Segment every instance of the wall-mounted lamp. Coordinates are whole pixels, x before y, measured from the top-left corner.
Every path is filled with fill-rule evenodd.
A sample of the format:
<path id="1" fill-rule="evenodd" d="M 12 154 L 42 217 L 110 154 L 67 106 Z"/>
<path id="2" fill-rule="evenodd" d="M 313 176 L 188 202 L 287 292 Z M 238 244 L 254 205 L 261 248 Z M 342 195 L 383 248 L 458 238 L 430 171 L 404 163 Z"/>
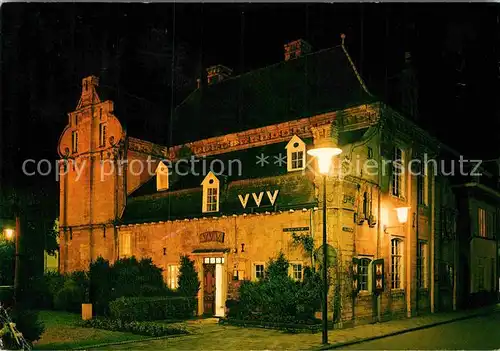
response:
<path id="1" fill-rule="evenodd" d="M 398 222 L 402 225 L 398 226 L 390 226 L 384 225 L 384 233 L 388 234 L 387 230 L 390 228 L 402 228 L 404 224 L 408 221 L 408 214 L 410 207 L 397 207 L 395 209 L 397 213 Z"/>
<path id="2" fill-rule="evenodd" d="M 8 240 L 12 240 L 14 236 L 15 231 L 13 230 L 15 229 L 9 228 L 5 228 L 4 231 L 5 238 Z"/>

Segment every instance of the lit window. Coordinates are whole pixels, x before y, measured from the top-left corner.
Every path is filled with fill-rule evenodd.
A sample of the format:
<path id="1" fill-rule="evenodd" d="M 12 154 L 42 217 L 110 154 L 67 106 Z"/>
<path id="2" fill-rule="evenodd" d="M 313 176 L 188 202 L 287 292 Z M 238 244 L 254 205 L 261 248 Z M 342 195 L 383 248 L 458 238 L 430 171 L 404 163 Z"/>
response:
<path id="1" fill-rule="evenodd" d="M 264 278 L 265 273 L 265 269 L 264 264 L 255 264 L 254 267 L 254 275 L 256 280 Z"/>
<path id="2" fill-rule="evenodd" d="M 303 278 L 303 265 L 300 263 L 293 263 L 291 264 L 292 270 L 292 278 L 295 280 L 301 281 Z"/>
<path id="3" fill-rule="evenodd" d="M 417 254 L 417 284 L 418 288 L 428 288 L 427 267 L 427 243 L 423 242 L 419 242 Z"/>
<path id="4" fill-rule="evenodd" d="M 106 143 L 106 124 L 104 123 L 100 123 L 99 126 L 99 145 L 100 147 L 104 147 Z"/>
<path id="5" fill-rule="evenodd" d="M 479 208 L 478 211 L 478 221 L 479 229 L 478 227 L 479 236 L 482 237 L 487 237 L 487 231 L 486 214 L 486 210 L 482 208 Z"/>
<path id="6" fill-rule="evenodd" d="M 392 239 L 391 242 L 391 289 L 402 289 L 402 263 L 403 265 L 402 257 L 402 239 Z"/>
<path id="7" fill-rule="evenodd" d="M 177 265 L 169 265 L 168 268 L 167 284 L 170 289 L 174 290 L 178 288 L 178 284 L 179 266 Z"/>
<path id="8" fill-rule="evenodd" d="M 202 212 L 219 212 L 219 181 L 213 172 L 210 172 L 205 178 L 202 183 L 203 189 L 203 195 Z"/>
<path id="9" fill-rule="evenodd" d="M 404 151 L 400 148 L 396 147 L 394 150 L 394 154 L 392 168 L 392 195 L 400 197 L 404 197 Z"/>
<path id="10" fill-rule="evenodd" d="M 358 268 L 360 291 L 369 291 L 369 272 L 370 264 L 371 260 L 368 258 L 361 258 L 359 261 L 359 268 Z"/>
<path id="11" fill-rule="evenodd" d="M 294 135 L 285 147 L 287 151 L 287 171 L 294 171 L 301 170 L 305 169 L 305 144 L 298 136 Z"/>
<path id="12" fill-rule="evenodd" d="M 72 134 L 72 153 L 77 153 L 78 151 L 78 133 L 77 131 L 73 131 Z"/>
<path id="13" fill-rule="evenodd" d="M 217 188 L 208 188 L 207 191 L 207 212 L 212 212 L 217 211 Z"/>
<path id="14" fill-rule="evenodd" d="M 125 233 L 121 233 L 120 237 L 119 250 L 120 255 L 119 253 L 120 258 L 125 257 L 130 257 L 131 255 L 131 233 L 127 232 Z"/>

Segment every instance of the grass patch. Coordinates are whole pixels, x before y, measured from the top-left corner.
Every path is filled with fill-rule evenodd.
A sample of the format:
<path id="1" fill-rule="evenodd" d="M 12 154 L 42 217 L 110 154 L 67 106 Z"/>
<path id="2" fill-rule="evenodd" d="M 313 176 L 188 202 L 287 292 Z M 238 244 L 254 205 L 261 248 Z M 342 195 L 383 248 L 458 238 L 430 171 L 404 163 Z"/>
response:
<path id="1" fill-rule="evenodd" d="M 74 314 L 66 312 L 56 311 L 39 311 L 39 317 L 45 324 L 45 331 L 41 338 L 34 345 L 34 349 L 39 350 L 71 349 L 84 347 L 103 343 L 120 342 L 132 340 L 141 340 L 147 338 L 146 336 L 136 335 L 131 333 L 112 331 L 90 328 L 85 328 L 77 325 L 81 320 L 80 314 Z"/>

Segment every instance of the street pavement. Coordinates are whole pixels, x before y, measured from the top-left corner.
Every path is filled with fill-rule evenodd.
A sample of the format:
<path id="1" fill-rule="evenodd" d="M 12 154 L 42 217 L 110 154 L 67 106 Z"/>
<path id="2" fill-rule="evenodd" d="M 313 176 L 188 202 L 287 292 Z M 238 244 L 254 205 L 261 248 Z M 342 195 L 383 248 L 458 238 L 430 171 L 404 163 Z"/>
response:
<path id="1" fill-rule="evenodd" d="M 463 320 L 393 336 L 339 348 L 343 350 L 435 350 L 439 349 L 468 350 L 487 350 L 500 349 L 500 313 L 496 313 L 489 315 Z"/>

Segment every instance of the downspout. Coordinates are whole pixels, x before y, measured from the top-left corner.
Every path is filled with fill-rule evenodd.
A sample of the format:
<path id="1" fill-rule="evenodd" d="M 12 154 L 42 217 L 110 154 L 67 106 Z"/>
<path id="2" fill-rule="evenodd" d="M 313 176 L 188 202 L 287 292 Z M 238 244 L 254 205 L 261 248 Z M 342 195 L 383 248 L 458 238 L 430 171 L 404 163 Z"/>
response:
<path id="1" fill-rule="evenodd" d="M 431 313 L 435 313 L 435 281 L 434 277 L 435 273 L 435 202 L 435 176 L 431 176 L 431 227 L 430 238 L 431 242 L 430 255 L 430 269 L 431 267 L 430 276 L 431 290 L 430 294 L 431 306 Z"/>
<path id="2" fill-rule="evenodd" d="M 314 208 L 311 208 L 310 211 L 310 231 L 313 244 L 311 255 L 311 268 L 314 272 L 315 270 L 314 251 L 314 215 L 313 217 Z"/>
<path id="3" fill-rule="evenodd" d="M 378 172 L 378 182 L 377 213 L 377 226 L 376 249 L 376 259 L 380 258 L 380 244 L 381 238 L 380 240 L 381 230 L 381 204 L 382 186 L 381 188 L 382 181 L 380 167 L 382 159 L 381 149 L 382 133 L 382 122 L 383 124 L 382 117 L 379 110 L 379 128 L 377 146 L 378 144 L 378 165 L 379 163 Z M 381 294 L 377 294 L 376 300 L 377 306 L 377 321 L 381 323 Z"/>

